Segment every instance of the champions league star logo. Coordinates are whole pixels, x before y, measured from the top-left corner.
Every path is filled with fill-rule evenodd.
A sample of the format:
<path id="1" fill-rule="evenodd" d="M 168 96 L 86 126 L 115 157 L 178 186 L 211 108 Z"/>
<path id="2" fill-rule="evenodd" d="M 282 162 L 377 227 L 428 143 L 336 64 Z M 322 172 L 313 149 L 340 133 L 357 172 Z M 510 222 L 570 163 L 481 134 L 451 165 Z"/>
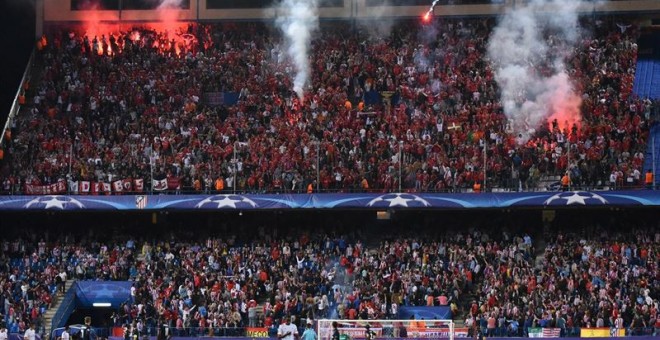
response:
<path id="1" fill-rule="evenodd" d="M 429 202 L 422 198 L 418 196 L 410 194 L 402 193 L 398 193 L 394 194 L 386 194 L 375 198 L 368 203 L 367 206 L 372 207 L 398 207 L 396 206 L 405 207 L 428 207 L 432 205 Z"/>
<path id="2" fill-rule="evenodd" d="M 83 291 L 88 297 L 92 299 L 121 297 L 124 294 L 130 294 L 130 288 L 123 288 L 117 284 L 112 284 L 91 284 L 83 289 Z"/>
<path id="3" fill-rule="evenodd" d="M 589 192 L 579 191 L 574 191 L 570 192 L 564 192 L 554 195 L 545 201 L 544 205 L 558 206 L 579 205 L 601 205 L 608 204 L 608 201 L 601 196 L 597 194 Z"/>
<path id="4" fill-rule="evenodd" d="M 24 208 L 27 209 L 60 209 L 58 210 L 81 209 L 86 207 L 79 201 L 74 198 L 68 196 L 50 195 L 47 196 L 41 196 L 37 197 L 25 204 Z"/>
<path id="5" fill-rule="evenodd" d="M 195 208 L 213 208 L 217 209 L 226 208 L 230 208 L 234 209 L 241 208 L 253 208 L 258 207 L 256 203 L 250 199 L 243 196 L 237 195 L 217 195 L 215 196 L 209 197 L 203 200 L 196 205 Z"/>

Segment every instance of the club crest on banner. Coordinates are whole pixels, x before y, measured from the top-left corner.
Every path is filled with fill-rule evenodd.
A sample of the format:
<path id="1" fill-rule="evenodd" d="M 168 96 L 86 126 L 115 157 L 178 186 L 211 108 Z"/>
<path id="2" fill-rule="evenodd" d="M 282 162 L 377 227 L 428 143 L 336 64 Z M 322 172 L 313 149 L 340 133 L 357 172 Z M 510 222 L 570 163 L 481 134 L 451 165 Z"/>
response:
<path id="1" fill-rule="evenodd" d="M 135 201 L 137 210 L 138 209 L 144 209 L 147 205 L 148 200 L 148 196 L 144 195 L 137 195 Z"/>

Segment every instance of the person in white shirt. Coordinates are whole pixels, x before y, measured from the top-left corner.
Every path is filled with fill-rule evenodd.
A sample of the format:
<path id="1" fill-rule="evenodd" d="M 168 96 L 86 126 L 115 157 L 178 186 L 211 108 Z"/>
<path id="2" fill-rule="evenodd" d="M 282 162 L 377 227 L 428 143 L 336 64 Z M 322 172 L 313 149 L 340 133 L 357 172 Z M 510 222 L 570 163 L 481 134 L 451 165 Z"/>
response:
<path id="1" fill-rule="evenodd" d="M 34 327 L 35 328 L 34 324 L 31 324 L 29 329 L 26 330 L 24 334 L 24 340 L 35 340 L 36 334 Z"/>
<path id="2" fill-rule="evenodd" d="M 59 279 L 58 286 L 57 288 L 60 293 L 65 293 L 65 286 L 67 278 L 67 276 L 66 271 L 63 270 L 59 272 L 58 277 Z"/>
<path id="3" fill-rule="evenodd" d="M 298 330 L 296 326 L 292 324 L 291 325 L 290 316 L 289 318 L 288 316 L 284 318 L 284 323 L 279 326 L 277 334 L 278 339 L 287 340 L 293 340 L 298 338 Z"/>
<path id="4" fill-rule="evenodd" d="M 63 340 L 70 340 L 70 335 L 68 331 L 69 329 L 67 325 L 61 335 L 60 339 Z"/>
<path id="5" fill-rule="evenodd" d="M 0 340 L 7 340 L 8 338 L 8 333 L 6 328 L 2 327 L 0 327 Z"/>

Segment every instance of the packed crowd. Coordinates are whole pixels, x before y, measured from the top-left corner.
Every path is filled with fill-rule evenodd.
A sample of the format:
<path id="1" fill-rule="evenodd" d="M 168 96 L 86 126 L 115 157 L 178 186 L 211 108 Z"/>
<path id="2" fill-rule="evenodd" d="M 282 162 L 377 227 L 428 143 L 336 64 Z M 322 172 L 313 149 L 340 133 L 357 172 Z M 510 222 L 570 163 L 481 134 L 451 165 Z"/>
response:
<path id="1" fill-rule="evenodd" d="M 12 242 L 4 241 L 1 246 L 0 257 L 0 327 L 6 328 L 10 333 L 24 333 L 32 324 L 38 333 L 42 335 L 46 326 L 43 319 L 44 313 L 50 306 L 53 300 L 53 296 L 64 289 L 63 283 L 66 279 L 66 273 L 55 264 L 43 239 L 35 243 L 27 243 L 20 240 L 16 240 Z"/>
<path id="2" fill-rule="evenodd" d="M 520 258 L 502 258 L 501 253 L 492 253 L 479 278 L 481 300 L 473 303 L 467 323 L 489 336 L 497 335 L 524 336 L 530 327 L 555 327 L 560 329 L 562 335 L 579 336 L 579 328 L 592 328 L 603 327 L 627 330 L 630 335 L 654 334 L 660 327 L 660 321 L 657 314 L 660 285 L 658 281 L 658 261 L 660 234 L 656 229 L 637 229 L 630 232 L 595 230 L 593 238 L 577 233 L 556 233 L 547 245 L 540 266 Z"/>
<path id="3" fill-rule="evenodd" d="M 156 329 L 165 324 L 177 335 L 240 335 L 244 327 L 269 327 L 273 332 L 285 316 L 291 316 L 293 323 L 302 327 L 306 319 L 334 318 L 367 320 L 397 318 L 399 306 L 449 306 L 455 318 L 467 314 L 466 326 L 473 332 L 480 331 L 490 335 L 525 335 L 529 327 L 558 327 L 566 334 L 579 327 L 609 327 L 638 330 L 658 328 L 658 248 L 660 233 L 651 229 L 619 234 L 598 231 L 591 237 L 568 233 L 557 233 L 547 243 L 541 261 L 536 259 L 535 243 L 529 234 L 507 232 L 489 233 L 479 228 L 433 236 L 415 233 L 409 237 L 403 232 L 397 238 L 377 240 L 368 246 L 362 242 L 374 238 L 356 233 L 343 235 L 289 230 L 284 237 L 262 227 L 248 237 L 236 236 L 201 240 L 180 235 L 137 241 L 131 238 L 104 239 L 63 237 L 53 241 L 17 239 L 3 242 L 0 256 L 2 284 L 0 311 L 10 332 L 22 332 L 31 324 L 39 324 L 53 294 L 62 289 L 67 277 L 82 280 L 132 280 L 131 295 L 112 316 L 111 324 L 139 334 L 156 334 Z"/>
<path id="4" fill-rule="evenodd" d="M 399 165 L 402 189 L 414 191 L 459 190 L 484 180 L 484 166 L 490 186 L 535 188 L 543 175 L 559 175 L 569 170 L 575 186 L 605 186 L 614 172 L 622 186 L 639 185 L 649 120 L 654 108 L 653 102 L 632 96 L 638 29 L 630 25 L 624 30 L 608 19 L 582 23 L 595 33 L 576 46 L 567 64 L 577 92 L 582 95 L 582 126 L 564 127 L 562 122 L 551 122 L 526 144 L 519 144 L 509 129 L 498 99 L 498 88 L 484 53 L 494 19 L 444 19 L 428 26 L 398 24 L 389 36 L 370 36 L 331 24 L 323 27 L 313 43 L 311 80 L 301 101 L 291 89 L 292 66 L 278 35 L 271 28 L 251 23 L 183 26 L 174 33 L 141 28 L 89 38 L 77 30 L 56 31 L 40 40 L 39 62 L 41 75 L 27 86 L 20 115 L 13 123 L 0 175 L 4 192 L 22 191 L 24 184 L 49 184 L 62 180 L 110 183 L 118 179 L 144 179 L 147 189 L 151 182 L 166 179 L 176 187 L 194 191 L 235 190 L 242 192 L 304 192 L 310 189 L 345 191 L 362 190 L 390 191 L 399 188 Z M 210 94 L 235 93 L 239 97 L 235 105 L 211 105 Z M 487 164 L 482 164 L 484 144 L 487 150 Z M 572 151 L 567 159 L 567 140 Z"/>
<path id="5" fill-rule="evenodd" d="M 373 247 L 364 246 L 359 235 L 311 234 L 307 232 L 290 232 L 283 238 L 260 227 L 257 237 L 243 239 L 235 236 L 224 239 L 210 238 L 201 242 L 191 242 L 172 236 L 172 241 L 152 241 L 141 244 L 132 239 L 110 242 L 86 241 L 77 244 L 71 235 L 53 242 L 5 241 L 1 258 L 5 260 L 2 273 L 7 276 L 7 289 L 3 291 L 5 319 L 11 331 L 24 331 L 20 327 L 34 322 L 29 313 L 8 312 L 32 300 L 20 296 L 21 281 L 38 286 L 48 286 L 54 294 L 58 271 L 78 280 L 130 280 L 134 282 L 130 297 L 111 318 L 115 326 L 126 326 L 132 331 L 155 334 L 158 326 L 166 323 L 176 335 L 204 334 L 231 335 L 236 329 L 251 326 L 276 327 L 284 316 L 291 316 L 295 324 L 301 325 L 307 319 L 330 318 L 361 319 L 396 318 L 399 306 L 449 305 L 456 314 L 460 310 L 461 295 L 474 284 L 471 273 L 478 264 L 475 257 L 486 248 L 500 244 L 480 232 L 456 234 L 446 239 L 425 243 L 419 238 L 384 241 Z M 20 280 L 36 270 L 45 274 L 29 280 Z M 523 242 L 522 237 L 511 240 L 505 235 L 504 242 Z M 29 310 L 40 318 L 44 310 Z"/>

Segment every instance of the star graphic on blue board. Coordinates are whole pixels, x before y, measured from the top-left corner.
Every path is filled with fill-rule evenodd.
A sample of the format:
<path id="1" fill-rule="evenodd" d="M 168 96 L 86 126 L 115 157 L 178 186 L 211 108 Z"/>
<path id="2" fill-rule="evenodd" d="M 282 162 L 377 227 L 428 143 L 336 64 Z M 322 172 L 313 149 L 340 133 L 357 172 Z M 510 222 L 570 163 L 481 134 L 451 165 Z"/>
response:
<path id="1" fill-rule="evenodd" d="M 67 208 L 84 208 L 84 206 L 81 202 L 74 198 L 66 196 L 54 195 L 49 195 L 45 196 L 40 196 L 33 199 L 26 204 L 25 204 L 24 208 L 29 209 L 56 209 L 63 210 Z"/>
<path id="2" fill-rule="evenodd" d="M 432 205 L 429 202 L 422 198 L 416 195 L 403 193 L 398 193 L 394 194 L 390 194 L 382 195 L 371 200 L 366 206 L 397 207 L 428 207 Z"/>
<path id="3" fill-rule="evenodd" d="M 250 199 L 244 196 L 238 195 L 216 195 L 205 199 L 198 203 L 195 207 L 197 208 L 210 207 L 219 209 L 222 208 L 230 208 L 234 209 L 241 208 L 257 207 L 256 203 Z"/>
<path id="4" fill-rule="evenodd" d="M 97 298 L 109 297 L 110 298 L 115 297 L 115 293 L 112 289 L 108 289 L 108 285 L 103 284 L 99 286 L 99 288 L 94 290 L 94 297 Z"/>
<path id="5" fill-rule="evenodd" d="M 559 193 L 547 199 L 544 203 L 544 205 L 599 205 L 608 204 L 608 201 L 600 195 L 591 192 L 577 191 L 567 192 Z"/>
<path id="6" fill-rule="evenodd" d="M 412 200 L 411 199 L 400 197 L 402 196 L 398 195 L 394 198 L 389 198 L 384 200 L 390 202 L 389 205 L 390 207 L 399 206 L 407 207 L 408 206 L 408 202 Z"/>

